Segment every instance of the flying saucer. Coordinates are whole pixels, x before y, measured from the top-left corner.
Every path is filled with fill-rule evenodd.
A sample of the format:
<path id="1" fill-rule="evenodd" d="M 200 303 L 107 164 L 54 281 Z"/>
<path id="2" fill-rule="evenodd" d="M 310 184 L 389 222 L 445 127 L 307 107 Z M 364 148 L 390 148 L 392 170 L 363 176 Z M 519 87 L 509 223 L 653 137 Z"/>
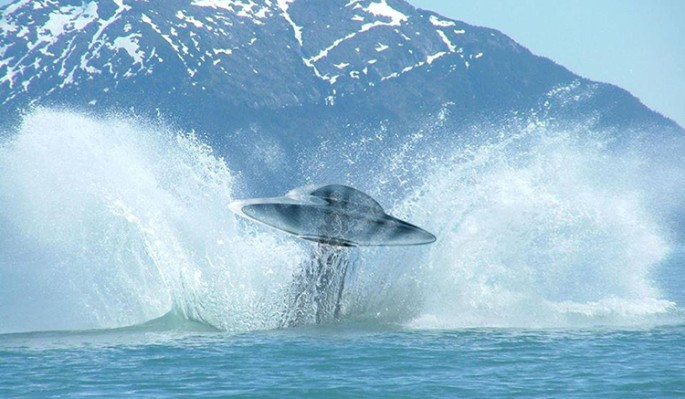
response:
<path id="1" fill-rule="evenodd" d="M 283 197 L 244 200 L 232 202 L 229 206 L 232 211 L 243 217 L 311 241 L 339 246 L 400 246 L 429 244 L 436 240 L 434 235 L 414 225 L 386 214 L 382 207 L 373 198 L 354 188 L 342 185 L 324 185 L 322 186 L 306 186 L 290 191 Z"/>

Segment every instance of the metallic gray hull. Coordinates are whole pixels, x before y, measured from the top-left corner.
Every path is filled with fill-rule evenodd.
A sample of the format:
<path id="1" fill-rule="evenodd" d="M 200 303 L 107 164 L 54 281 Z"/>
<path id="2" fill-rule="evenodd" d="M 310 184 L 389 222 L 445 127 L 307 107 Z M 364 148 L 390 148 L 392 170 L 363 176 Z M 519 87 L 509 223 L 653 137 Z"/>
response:
<path id="1" fill-rule="evenodd" d="M 402 246 L 428 244 L 435 241 L 435 236 L 418 227 L 386 214 L 377 202 L 362 192 L 350 187 L 339 185 L 327 185 L 325 186 L 307 186 L 290 192 L 284 197 L 247 200 L 234 202 L 230 206 L 233 211 L 244 217 L 308 240 L 338 246 Z"/>

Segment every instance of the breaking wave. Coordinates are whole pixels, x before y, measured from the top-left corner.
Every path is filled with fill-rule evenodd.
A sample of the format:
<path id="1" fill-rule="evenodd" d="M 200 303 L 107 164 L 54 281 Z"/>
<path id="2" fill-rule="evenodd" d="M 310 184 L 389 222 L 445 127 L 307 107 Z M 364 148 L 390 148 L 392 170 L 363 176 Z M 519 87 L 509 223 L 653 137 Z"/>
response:
<path id="1" fill-rule="evenodd" d="M 400 250 L 398 254 L 373 253 L 377 261 L 401 277 L 401 284 L 385 275 L 370 276 L 361 284 L 366 287 L 386 286 L 387 292 L 380 296 L 361 295 L 359 311 L 372 310 L 379 317 L 399 303 L 406 308 L 408 303 L 414 304 L 408 325 L 419 328 L 492 327 L 549 327 L 612 324 L 620 325 L 676 321 L 676 302 L 664 298 L 655 279 L 657 268 L 668 259 L 674 244 L 672 235 L 654 206 L 654 196 L 659 184 L 645 174 L 646 159 L 631 151 L 610 151 L 610 138 L 570 132 L 549 132 L 542 126 L 530 126 L 521 132 L 473 146 L 460 147 L 424 166 L 422 180 L 407 197 L 397 203 L 394 212 L 436 233 L 438 241 L 423 252 Z"/>
<path id="2" fill-rule="evenodd" d="M 119 116 L 103 119 L 72 112 L 40 109 L 25 117 L 20 128 L 0 143 L 0 333 L 43 330 L 109 328 L 140 324 L 171 312 L 228 331 L 278 328 L 294 276 L 309 259 L 313 246 L 235 219 L 226 206 L 234 198 L 245 197 L 247 190 L 277 196 L 266 187 L 252 188 L 199 138 L 167 127 Z M 507 135 L 492 135 L 478 143 L 435 146 L 435 151 L 401 142 L 391 149 L 395 155 L 373 166 L 374 174 L 350 174 L 344 183 L 365 187 L 395 214 L 436 233 L 439 241 L 428 247 L 361 249 L 346 283 L 341 312 L 344 318 L 405 325 L 412 328 L 452 328 L 486 326 L 534 327 L 645 323 L 679 314 L 676 303 L 663 295 L 654 275 L 676 244 L 653 200 L 656 182 L 645 185 L 645 160 L 638 153 L 611 151 L 608 137 L 568 132 L 550 132 L 542 126 L 532 126 Z M 302 169 L 302 179 L 317 179 L 319 171 Z M 396 184 L 401 171 L 411 171 L 414 176 Z"/>

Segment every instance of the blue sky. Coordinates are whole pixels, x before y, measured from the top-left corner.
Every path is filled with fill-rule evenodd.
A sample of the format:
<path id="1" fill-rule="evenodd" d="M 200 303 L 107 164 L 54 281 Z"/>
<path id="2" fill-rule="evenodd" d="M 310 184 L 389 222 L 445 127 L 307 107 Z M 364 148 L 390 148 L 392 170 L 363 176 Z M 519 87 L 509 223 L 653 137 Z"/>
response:
<path id="1" fill-rule="evenodd" d="M 472 24 L 494 28 L 506 34 L 535 53 L 549 58 L 582 76 L 598 81 L 613 83 L 629 91 L 649 107 L 678 122 L 681 126 L 685 127 L 685 0 L 570 0 L 564 1 L 530 0 L 408 0 L 417 7 L 431 10 L 446 16 Z"/>

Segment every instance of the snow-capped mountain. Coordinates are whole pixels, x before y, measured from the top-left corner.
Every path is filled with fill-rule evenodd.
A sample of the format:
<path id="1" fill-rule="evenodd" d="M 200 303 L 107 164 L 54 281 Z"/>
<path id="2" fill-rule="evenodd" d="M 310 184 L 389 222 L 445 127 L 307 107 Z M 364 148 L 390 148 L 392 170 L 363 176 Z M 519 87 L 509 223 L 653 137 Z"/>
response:
<path id="1" fill-rule="evenodd" d="M 216 149 L 225 150 L 227 138 L 239 137 L 231 145 L 249 140 L 267 140 L 290 148 L 350 134 L 350 125 L 355 129 L 389 123 L 398 135 L 407 134 L 430 115 L 442 115 L 441 123 L 464 126 L 475 121 L 506 119 L 518 114 L 533 115 L 551 122 L 578 121 L 601 128 L 653 126 L 681 131 L 675 123 L 650 110 L 623 89 L 581 78 L 549 60 L 534 55 L 502 33 L 442 17 L 430 11 L 416 9 L 404 0 L 17 0 L 0 9 L 0 117 L 4 126 L 15 124 L 21 111 L 35 105 L 56 105 L 96 112 L 115 111 L 161 117 L 182 127 L 205 133 Z"/>
<path id="2" fill-rule="evenodd" d="M 274 108 L 315 104 L 330 104 L 355 94 L 362 103 L 379 103 L 392 109 L 399 103 L 428 99 L 437 105 L 449 101 L 499 103 L 534 100 L 563 86 L 575 92 L 611 91 L 617 100 L 634 101 L 616 89 L 585 81 L 547 60 L 534 56 L 500 32 L 478 28 L 414 8 L 402 0 L 181 0 L 148 1 L 17 0 L 4 8 L 0 20 L 0 100 L 5 110 L 32 104 L 53 102 L 95 106 L 99 103 L 137 106 L 160 103 L 187 96 L 221 101 L 223 107 Z"/>
<path id="3" fill-rule="evenodd" d="M 484 62 L 484 49 L 494 46 L 524 51 L 507 38 L 417 10 L 402 1 L 333 1 L 251 0 L 131 1 L 17 1 L 4 9 L 0 26 L 4 44 L 0 47 L 3 105 L 41 102 L 60 97 L 73 97 L 92 105 L 118 91 L 151 86 L 157 96 L 194 93 L 216 96 L 228 104 L 270 108 L 317 103 L 333 104 L 338 96 L 365 91 L 415 70 L 426 69 L 442 58 L 451 58 L 449 69 L 463 73 L 472 65 Z"/>

